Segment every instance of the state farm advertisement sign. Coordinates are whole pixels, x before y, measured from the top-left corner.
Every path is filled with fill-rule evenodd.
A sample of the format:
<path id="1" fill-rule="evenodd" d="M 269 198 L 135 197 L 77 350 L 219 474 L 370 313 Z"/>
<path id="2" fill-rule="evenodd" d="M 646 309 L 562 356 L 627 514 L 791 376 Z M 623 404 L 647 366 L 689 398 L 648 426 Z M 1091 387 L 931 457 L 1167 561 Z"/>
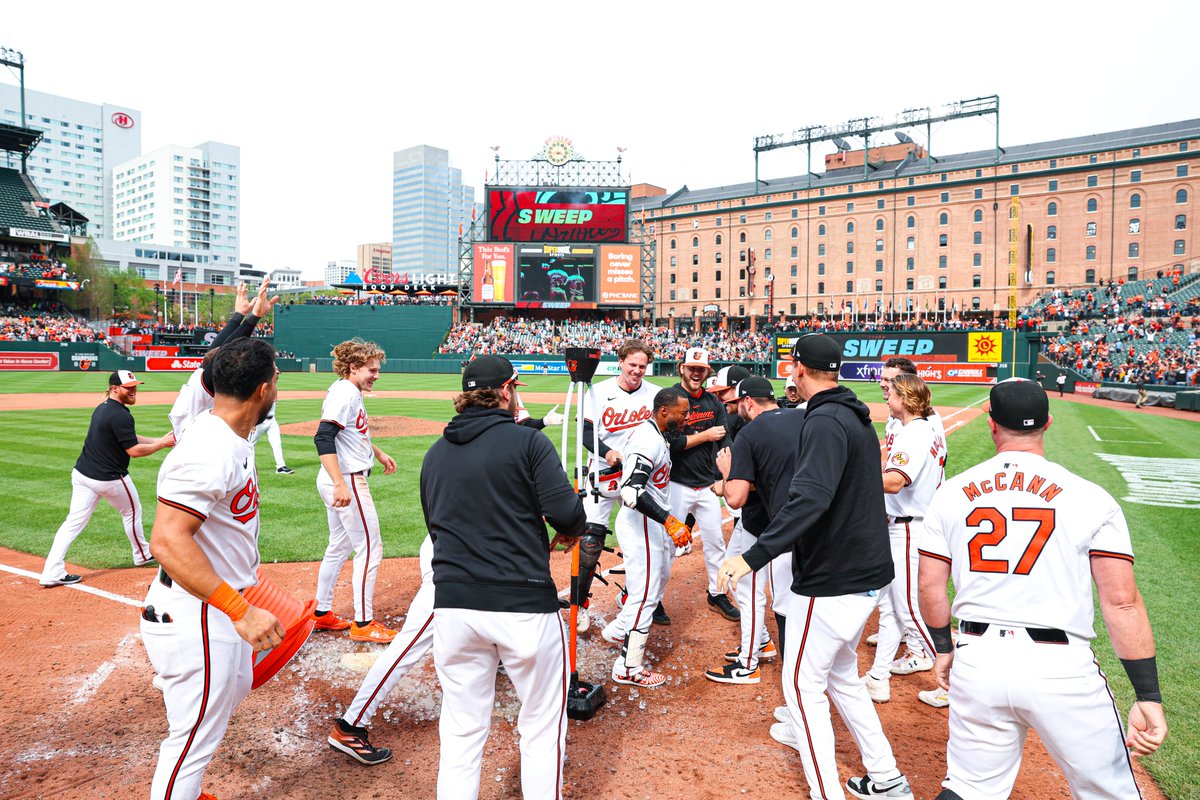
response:
<path id="1" fill-rule="evenodd" d="M 36 352 L 0 351 L 0 370 L 15 371 L 31 370 L 44 371 L 56 371 L 59 367 L 59 355 L 54 352 Z"/>
<path id="2" fill-rule="evenodd" d="M 148 357 L 146 361 L 146 370 L 154 372 L 159 371 L 193 371 L 201 366 L 203 361 L 202 357 L 187 358 L 179 357 Z"/>
<path id="3" fill-rule="evenodd" d="M 626 242 L 628 191 L 622 190 L 572 188 L 523 189 L 519 188 L 489 189 L 487 195 L 487 210 L 490 240 L 512 242 Z"/>

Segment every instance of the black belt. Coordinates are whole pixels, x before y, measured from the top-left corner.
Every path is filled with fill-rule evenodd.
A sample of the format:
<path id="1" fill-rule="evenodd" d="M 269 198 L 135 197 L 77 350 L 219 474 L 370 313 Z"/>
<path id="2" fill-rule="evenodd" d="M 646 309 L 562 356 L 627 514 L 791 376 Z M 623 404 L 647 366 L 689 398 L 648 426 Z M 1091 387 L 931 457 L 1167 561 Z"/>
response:
<path id="1" fill-rule="evenodd" d="M 892 517 L 893 524 L 906 524 L 910 523 L 914 521 L 914 517 L 910 516 L 903 517 Z"/>
<path id="2" fill-rule="evenodd" d="M 1029 628 L 1022 628 L 1032 641 L 1039 643 L 1062 644 L 1070 644 L 1066 633 L 1059 629 Z M 982 636 L 989 628 L 991 623 L 981 623 L 966 621 L 960 621 L 959 628 L 960 632 L 971 635 Z"/>
<path id="3" fill-rule="evenodd" d="M 160 565 L 158 572 L 158 579 L 160 583 L 169 588 L 173 586 L 173 581 Z"/>
<path id="4" fill-rule="evenodd" d="M 347 474 L 351 476 L 360 475 L 369 478 L 371 472 L 371 468 L 363 470 L 349 473 Z"/>

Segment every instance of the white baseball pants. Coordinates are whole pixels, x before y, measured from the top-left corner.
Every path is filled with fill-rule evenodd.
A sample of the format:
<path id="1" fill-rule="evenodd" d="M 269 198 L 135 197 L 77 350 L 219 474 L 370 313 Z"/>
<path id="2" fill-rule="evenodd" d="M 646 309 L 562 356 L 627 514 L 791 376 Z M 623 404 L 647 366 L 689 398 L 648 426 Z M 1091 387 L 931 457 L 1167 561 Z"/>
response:
<path id="1" fill-rule="evenodd" d="M 721 500 L 707 487 L 691 488 L 671 481 L 669 497 L 672 515 L 683 521 L 689 513 L 694 514 L 705 561 L 708 583 L 707 592 L 714 596 L 721 594 L 718 585 L 718 574 L 725 557 L 726 543 L 722 528 Z"/>
<path id="2" fill-rule="evenodd" d="M 873 703 L 859 674 L 856 647 L 866 622 L 876 604 L 876 598 L 867 593 L 833 597 L 810 597 L 789 593 L 782 688 L 799 745 L 799 753 L 812 800 L 845 800 L 835 753 L 835 742 L 829 706 L 831 700 L 849 729 L 861 753 L 863 765 L 873 781 L 884 782 L 900 776 L 890 744 L 883 731 Z"/>
<path id="3" fill-rule="evenodd" d="M 565 626 L 559 612 L 546 613 L 489 612 L 470 609 L 439 608 L 434 617 L 434 659 L 443 694 L 439 727 L 440 749 L 437 797 L 441 800 L 455 800 L 478 797 L 483 750 L 491 728 L 497 666 L 502 662 L 521 702 L 517 726 L 520 739 L 522 796 L 528 800 L 558 800 L 561 795 L 567 724 L 566 708 L 569 673 Z"/>
<path id="4" fill-rule="evenodd" d="M 772 559 L 768 566 L 768 582 L 772 599 L 772 610 L 775 614 L 786 616 L 791 594 L 791 586 L 793 579 L 792 568 L 793 552 L 789 550 Z"/>
<path id="5" fill-rule="evenodd" d="M 162 685 L 168 725 L 168 737 L 162 742 L 151 788 L 150 800 L 191 800 L 199 795 L 204 772 L 224 735 L 234 709 L 249 694 L 252 683 L 252 647 L 238 635 L 229 617 L 176 586 L 169 588 L 154 579 L 145 600 L 160 618 L 167 613 L 171 622 L 153 622 L 142 619 L 139 626 L 146 651 Z"/>
<path id="6" fill-rule="evenodd" d="M 286 465 L 282 447 L 280 428 L 274 414 L 274 406 L 269 418 L 252 430 L 249 440 L 252 445 L 256 445 L 264 433 L 269 443 L 277 469 Z"/>
<path id="7" fill-rule="evenodd" d="M 332 479 L 323 467 L 317 475 L 317 488 L 326 506 L 330 537 L 318 574 L 317 598 L 317 610 L 327 611 L 332 608 L 334 588 L 343 564 L 353 551 L 352 577 L 354 613 L 357 621 L 369 621 L 374 618 L 373 594 L 379 567 L 383 557 L 379 522 L 366 476 L 361 473 L 346 476 L 351 493 L 351 502 L 347 507 L 333 508 L 334 491 Z"/>
<path id="8" fill-rule="evenodd" d="M 753 669 L 757 666 L 760 649 L 770 640 L 765 621 L 766 599 L 766 588 L 770 565 L 743 577 L 738 581 L 735 597 L 740 613 L 741 636 L 739 650 L 748 669 Z M 731 534 L 727 550 L 727 557 L 731 558 L 743 554 L 757 542 L 757 537 L 746 532 L 739 517 Z"/>
<path id="9" fill-rule="evenodd" d="M 419 556 L 422 578 L 421 586 L 410 604 L 403 627 L 374 664 L 342 718 L 352 726 L 364 727 L 369 725 L 379 705 L 406 674 L 429 652 L 433 644 L 433 611 L 434 589 L 431 563 L 433 547 L 431 538 L 427 535 L 420 548 Z"/>
<path id="10" fill-rule="evenodd" d="M 1113 800 L 1140 797 L 1124 742 L 1123 722 L 1090 646 L 1072 641 L 1070 645 L 1034 643 L 1022 629 L 1006 629 L 1001 637 L 1001 626 L 993 625 L 981 637 L 961 634 L 950 673 L 950 706 L 947 777 L 943 784 L 966 800 L 1007 799 L 1017 778 L 1027 731 L 1033 727 L 1068 780 L 1071 796 L 1080 800 Z"/>
<path id="11" fill-rule="evenodd" d="M 125 533 L 131 544 L 133 562 L 139 566 L 152 558 L 149 546 L 144 536 L 140 500 L 137 490 L 131 478 L 127 475 L 117 480 L 107 481 L 94 480 L 73 469 L 72 474 L 72 497 L 68 515 L 56 533 L 40 579 L 44 583 L 56 581 L 68 574 L 65 565 L 66 554 L 70 546 L 87 525 L 100 499 L 104 498 L 121 516 Z"/>
<path id="12" fill-rule="evenodd" d="M 669 573 L 669 567 L 674 555 L 674 544 L 663 526 L 646 518 L 643 514 L 623 507 L 618 513 L 616 524 L 617 539 L 624 558 L 627 597 L 624 604 L 607 629 L 611 635 L 623 636 L 632 631 L 649 632 L 653 614 L 664 593 Z M 614 673 L 627 673 L 623 656 L 618 654 L 613 669 Z"/>
<path id="13" fill-rule="evenodd" d="M 919 555 L 917 547 L 919 540 L 925 533 L 922 521 L 915 520 L 909 523 L 889 523 L 889 537 L 895 573 L 894 580 L 880 591 L 879 614 L 879 632 L 875 659 L 869 674 L 878 679 L 890 678 L 890 666 L 903 637 L 914 654 L 932 657 L 935 652 L 926 626 L 921 617 L 919 607 L 918 575 Z"/>

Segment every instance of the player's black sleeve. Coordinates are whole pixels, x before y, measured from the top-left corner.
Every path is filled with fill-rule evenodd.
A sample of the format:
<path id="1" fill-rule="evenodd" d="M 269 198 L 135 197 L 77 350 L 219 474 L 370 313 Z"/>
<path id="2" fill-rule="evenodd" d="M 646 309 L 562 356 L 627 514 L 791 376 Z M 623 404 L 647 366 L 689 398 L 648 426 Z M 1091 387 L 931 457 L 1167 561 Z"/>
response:
<path id="1" fill-rule="evenodd" d="M 849 444 L 845 431 L 835 418 L 824 415 L 809 415 L 803 431 L 794 474 L 789 488 L 787 501 L 759 537 L 757 543 L 742 555 L 746 562 L 755 572 L 777 556 L 792 549 L 796 542 L 810 532 L 829 508 L 846 466 Z"/>
<path id="2" fill-rule="evenodd" d="M 687 449 L 687 442 L 688 434 L 682 431 L 674 432 L 669 431 L 664 434 L 670 456 L 673 464 L 682 458 Z"/>
<path id="3" fill-rule="evenodd" d="M 592 447 L 595 437 L 594 426 L 592 421 L 585 418 L 582 432 L 584 448 L 592 453 Z M 601 458 L 605 458 L 607 453 L 613 449 L 606 444 L 602 440 L 598 440 L 598 445 L 599 449 L 596 455 Z"/>
<path id="4" fill-rule="evenodd" d="M 252 313 L 245 316 L 236 330 L 230 338 L 230 341 L 248 337 L 252 334 L 260 318 Z"/>
<path id="5" fill-rule="evenodd" d="M 139 443 L 136 434 L 134 420 L 131 414 L 110 414 L 110 428 L 117 443 L 126 451 Z"/>
<path id="6" fill-rule="evenodd" d="M 581 536 L 585 529 L 586 516 L 581 500 L 575 492 L 562 469 L 557 451 L 546 436 L 531 437 L 528 453 L 541 514 L 555 531 L 563 535 L 572 537 Z"/>
<path id="7" fill-rule="evenodd" d="M 544 419 L 531 417 L 529 417 L 517 424 L 536 430 L 543 430 L 545 427 Z"/>
<path id="8" fill-rule="evenodd" d="M 336 455 L 336 446 L 335 441 L 339 428 L 335 423 L 325 420 L 320 422 L 317 432 L 314 436 L 314 442 L 319 456 L 328 455 Z"/>
<path id="9" fill-rule="evenodd" d="M 717 444 L 716 451 L 732 446 L 733 440 L 730 436 L 730 428 L 724 403 L 718 403 L 717 410 L 714 419 L 714 425 L 719 425 L 724 429 L 725 434 L 722 440 Z"/>
<path id="10" fill-rule="evenodd" d="M 219 347 L 231 338 L 242 322 L 244 317 L 241 313 L 234 311 L 230 316 L 226 324 L 218 333 L 211 343 L 210 347 Z"/>

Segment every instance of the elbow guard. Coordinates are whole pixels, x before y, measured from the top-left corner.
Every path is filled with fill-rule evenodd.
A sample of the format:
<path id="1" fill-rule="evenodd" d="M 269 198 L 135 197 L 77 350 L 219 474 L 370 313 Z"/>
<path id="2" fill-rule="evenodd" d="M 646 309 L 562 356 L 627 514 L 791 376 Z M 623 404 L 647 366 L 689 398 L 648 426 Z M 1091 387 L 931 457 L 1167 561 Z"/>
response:
<path id="1" fill-rule="evenodd" d="M 634 454 L 632 462 L 627 469 L 627 477 L 620 490 L 620 496 L 623 504 L 629 508 L 636 508 L 643 491 L 652 473 L 652 464 L 640 455 Z"/>
<path id="2" fill-rule="evenodd" d="M 314 438 L 318 456 L 331 455 L 336 455 L 336 447 L 335 442 L 337 433 L 341 429 L 335 423 L 323 420 L 320 423 Z"/>

